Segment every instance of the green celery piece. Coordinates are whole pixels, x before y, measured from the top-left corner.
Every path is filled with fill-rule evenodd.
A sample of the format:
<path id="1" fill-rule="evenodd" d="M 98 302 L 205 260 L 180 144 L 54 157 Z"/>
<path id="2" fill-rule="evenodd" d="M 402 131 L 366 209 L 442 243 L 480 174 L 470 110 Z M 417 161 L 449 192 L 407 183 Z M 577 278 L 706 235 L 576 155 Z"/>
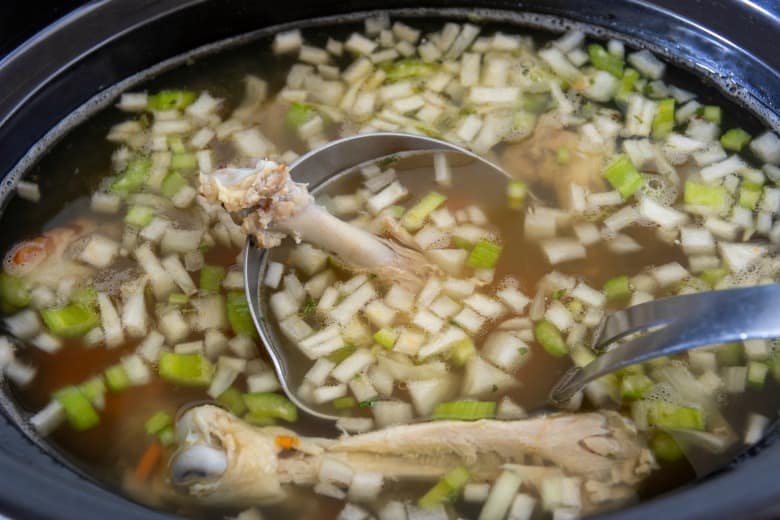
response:
<path id="1" fill-rule="evenodd" d="M 124 222 L 129 225 L 139 228 L 144 228 L 154 219 L 155 213 L 154 209 L 146 206 L 132 206 L 128 211 L 124 219 Z"/>
<path id="2" fill-rule="evenodd" d="M 186 152 L 186 149 L 181 137 L 175 135 L 173 136 L 169 136 L 168 141 L 169 147 L 174 154 L 181 154 Z"/>
<path id="3" fill-rule="evenodd" d="M 11 312 L 28 306 L 32 300 L 27 281 L 20 277 L 15 276 L 2 272 L 0 275 L 0 303 L 4 312 Z"/>
<path id="4" fill-rule="evenodd" d="M 622 76 L 618 90 L 615 96 L 615 100 L 621 103 L 628 101 L 628 96 L 634 91 L 636 83 L 641 78 L 637 70 L 630 68 L 626 68 Z"/>
<path id="5" fill-rule="evenodd" d="M 240 391 L 234 387 L 230 387 L 222 393 L 217 399 L 220 404 L 235 415 L 239 417 L 243 415 L 247 410 L 246 404 L 245 404 Z"/>
<path id="6" fill-rule="evenodd" d="M 472 268 L 477 269 L 487 269 L 494 268 L 502 251 L 502 247 L 499 245 L 485 239 L 480 239 L 474 247 L 467 259 L 467 265 Z"/>
<path id="7" fill-rule="evenodd" d="M 446 474 L 424 495 L 418 501 L 418 506 L 424 509 L 429 509 L 436 506 L 454 501 L 471 477 L 468 471 L 464 466 L 459 466 Z"/>
<path id="8" fill-rule="evenodd" d="M 711 105 L 705 105 L 699 109 L 699 114 L 706 120 L 715 123 L 720 124 L 722 117 L 722 111 L 720 107 Z"/>
<path id="9" fill-rule="evenodd" d="M 621 394 L 624 399 L 629 400 L 634 400 L 641 399 L 644 395 L 655 383 L 648 376 L 641 374 L 629 374 L 621 378 Z"/>
<path id="10" fill-rule="evenodd" d="M 705 420 L 702 410 L 692 407 L 682 406 L 659 400 L 649 401 L 648 412 L 648 419 L 650 424 L 661 428 L 703 430 L 705 429 Z"/>
<path id="11" fill-rule="evenodd" d="M 376 343 L 389 350 L 392 349 L 398 339 L 399 333 L 397 330 L 387 327 L 385 327 L 376 332 L 373 336 L 373 338 Z"/>
<path id="12" fill-rule="evenodd" d="M 386 73 L 386 78 L 391 81 L 397 81 L 402 79 L 415 78 L 429 75 L 436 71 L 437 66 L 431 63 L 427 63 L 417 59 L 408 58 L 389 62 L 385 62 L 389 64 L 383 67 Z"/>
<path id="13" fill-rule="evenodd" d="M 769 371 L 769 366 L 764 363 L 756 361 L 750 361 L 748 364 L 747 383 L 750 387 L 758 389 L 763 388 L 765 384 L 767 375 Z"/>
<path id="14" fill-rule="evenodd" d="M 276 425 L 277 421 L 272 417 L 260 412 L 250 412 L 245 413 L 242 419 L 246 422 L 255 426 L 271 426 Z"/>
<path id="15" fill-rule="evenodd" d="M 356 407 L 357 403 L 354 397 L 350 396 L 346 396 L 334 400 L 332 403 L 334 408 L 339 409 L 347 409 Z"/>
<path id="16" fill-rule="evenodd" d="M 55 392 L 54 397 L 63 407 L 69 423 L 74 430 L 79 431 L 84 431 L 92 428 L 98 425 L 100 421 L 99 415 L 88 398 L 75 386 L 68 386 Z"/>
<path id="17" fill-rule="evenodd" d="M 245 335 L 254 338 L 258 337 L 249 309 L 245 294 L 241 291 L 229 291 L 226 296 L 226 303 L 228 320 L 234 333 L 238 335 Z"/>
<path id="18" fill-rule="evenodd" d="M 762 195 L 762 189 L 760 185 L 757 189 L 752 183 L 743 182 L 740 188 L 738 203 L 740 207 L 754 211 Z"/>
<path id="19" fill-rule="evenodd" d="M 199 286 L 201 291 L 207 293 L 215 293 L 219 292 L 222 282 L 226 275 L 225 267 L 209 265 L 204 265 L 200 270 Z"/>
<path id="20" fill-rule="evenodd" d="M 293 102 L 290 107 L 285 117 L 286 124 L 290 127 L 296 129 L 313 117 L 316 112 L 315 107 L 309 104 L 297 102 Z"/>
<path id="21" fill-rule="evenodd" d="M 196 154 L 184 152 L 180 152 L 178 153 L 174 153 L 171 158 L 170 169 L 175 170 L 189 172 L 194 171 L 198 166 Z"/>
<path id="22" fill-rule="evenodd" d="M 637 171 L 626 154 L 619 154 L 611 163 L 607 165 L 603 172 L 603 175 L 613 187 L 621 194 L 624 199 L 630 198 L 645 182 L 645 176 Z"/>
<path id="23" fill-rule="evenodd" d="M 524 93 L 522 100 L 522 109 L 533 116 L 546 112 L 552 100 L 551 96 L 547 93 Z M 534 125 L 535 123 L 535 116 L 534 118 Z"/>
<path id="24" fill-rule="evenodd" d="M 254 414 L 263 415 L 270 418 L 278 418 L 290 422 L 296 422 L 298 415 L 298 411 L 292 402 L 282 395 L 270 392 L 259 392 L 243 394 L 242 398 L 250 413 Z"/>
<path id="25" fill-rule="evenodd" d="M 459 401 L 443 402 L 436 405 L 431 416 L 432 420 L 455 420 L 472 421 L 495 416 L 496 403 L 492 401 L 475 401 L 463 400 Z"/>
<path id="26" fill-rule="evenodd" d="M 111 186 L 111 191 L 125 194 L 137 191 L 143 186 L 149 175 L 151 161 L 147 156 L 130 161 L 122 174 L 115 179 Z"/>
<path id="27" fill-rule="evenodd" d="M 630 297 L 632 293 L 628 276 L 623 275 L 611 278 L 606 281 L 603 287 L 603 291 L 606 296 L 608 301 L 612 302 L 625 300 Z"/>
<path id="28" fill-rule="evenodd" d="M 473 342 L 470 338 L 464 338 L 451 346 L 449 351 L 450 359 L 456 366 L 460 367 L 465 365 L 476 353 L 476 349 Z"/>
<path id="29" fill-rule="evenodd" d="M 518 210 L 523 208 L 527 199 L 529 191 L 529 188 L 527 183 L 521 180 L 510 180 L 507 185 L 507 202 L 509 209 Z"/>
<path id="30" fill-rule="evenodd" d="M 345 359 L 351 355 L 356 351 L 356 347 L 353 345 L 348 343 L 342 347 L 330 353 L 327 357 L 328 360 L 336 364 L 341 363 Z"/>
<path id="31" fill-rule="evenodd" d="M 674 98 L 669 98 L 658 101 L 658 108 L 652 123 L 652 136 L 657 139 L 661 139 L 667 136 L 674 129 L 675 123 L 675 102 Z"/>
<path id="32" fill-rule="evenodd" d="M 150 417 L 144 424 L 146 433 L 150 435 L 157 435 L 164 429 L 172 425 L 172 419 L 168 412 L 161 410 Z"/>
<path id="33" fill-rule="evenodd" d="M 303 318 L 307 318 L 313 315 L 316 310 L 317 302 L 309 297 L 301 309 L 300 313 Z"/>
<path id="34" fill-rule="evenodd" d="M 461 237 L 454 236 L 452 239 L 452 243 L 456 248 L 463 249 L 469 251 L 473 248 L 474 244 L 473 244 L 466 239 Z"/>
<path id="35" fill-rule="evenodd" d="M 100 374 L 89 379 L 80 385 L 79 389 L 86 398 L 93 402 L 102 397 L 106 392 L 106 386 L 103 378 Z"/>
<path id="36" fill-rule="evenodd" d="M 407 209 L 402 206 L 398 205 L 394 205 L 389 208 L 392 216 L 397 219 L 399 219 L 405 214 L 406 210 Z"/>
<path id="37" fill-rule="evenodd" d="M 725 186 L 716 186 L 694 182 L 689 180 L 685 182 L 684 193 L 684 203 L 689 205 L 715 207 L 723 208 L 727 205 L 728 196 Z"/>
<path id="38" fill-rule="evenodd" d="M 752 138 L 751 135 L 741 128 L 733 128 L 724 133 L 720 138 L 720 142 L 723 148 L 727 150 L 737 152 L 741 151 L 743 147 L 749 143 Z"/>
<path id="39" fill-rule="evenodd" d="M 154 111 L 174 110 L 172 109 L 182 110 L 191 104 L 196 100 L 197 96 L 195 92 L 187 90 L 164 90 L 148 97 L 147 108 Z"/>
<path id="40" fill-rule="evenodd" d="M 162 182 L 160 190 L 161 194 L 167 198 L 172 198 L 179 190 L 188 185 L 188 182 L 179 172 L 173 171 L 166 175 Z"/>
<path id="41" fill-rule="evenodd" d="M 700 273 L 699 278 L 710 286 L 714 288 L 724 277 L 728 275 L 729 271 L 723 268 L 716 268 L 714 269 L 709 269 L 705 270 Z"/>
<path id="42" fill-rule="evenodd" d="M 569 149 L 565 147 L 560 147 L 556 149 L 556 162 L 560 165 L 566 165 L 570 163 L 571 157 L 571 153 Z"/>
<path id="43" fill-rule="evenodd" d="M 735 342 L 730 342 L 722 345 L 716 348 L 715 353 L 719 365 L 730 366 L 738 366 L 742 364 L 743 358 L 743 347 L 741 343 Z"/>
<path id="44" fill-rule="evenodd" d="M 168 303 L 172 305 L 178 305 L 176 306 L 186 305 L 189 301 L 189 296 L 183 293 L 171 293 L 168 298 Z"/>
<path id="45" fill-rule="evenodd" d="M 592 44 L 588 46 L 588 54 L 591 62 L 595 68 L 606 71 L 607 72 L 618 78 L 622 78 L 624 73 L 624 60 L 621 58 L 608 52 L 604 47 L 598 44 Z"/>
<path id="46" fill-rule="evenodd" d="M 651 449 L 656 456 L 660 459 L 669 462 L 679 461 L 684 455 L 681 449 L 675 440 L 669 433 L 662 431 L 656 431 L 651 438 L 649 443 Z"/>
<path id="47" fill-rule="evenodd" d="M 104 372 L 104 374 L 106 385 L 111 392 L 120 392 L 129 387 L 130 385 L 130 380 L 124 368 L 120 363 L 107 368 Z"/>
<path id="48" fill-rule="evenodd" d="M 64 307 L 53 309 L 41 309 L 40 312 L 42 319 L 51 333 L 56 336 L 66 338 L 76 338 L 84 335 L 100 323 L 100 318 L 94 310 L 78 304 L 72 304 Z"/>
<path id="49" fill-rule="evenodd" d="M 534 336 L 537 342 L 550 354 L 557 357 L 563 357 L 568 353 L 568 349 L 560 332 L 552 323 L 546 320 L 541 320 L 534 325 Z"/>
<path id="50" fill-rule="evenodd" d="M 158 369 L 160 377 L 165 380 L 181 386 L 209 386 L 214 372 L 214 368 L 210 361 L 201 354 L 181 354 L 170 352 L 162 352 L 159 358 Z"/>
<path id="51" fill-rule="evenodd" d="M 415 230 L 422 227 L 427 217 L 447 200 L 447 197 L 437 192 L 429 192 L 414 206 L 405 213 L 401 220 L 402 225 L 408 229 Z"/>
<path id="52" fill-rule="evenodd" d="M 97 292 L 95 288 L 91 287 L 80 287 L 73 292 L 71 296 L 71 302 L 78 305 L 88 308 L 93 309 L 97 306 Z"/>
<path id="53" fill-rule="evenodd" d="M 158 432 L 157 436 L 162 446 L 169 446 L 175 443 L 176 439 L 176 434 L 171 424 Z"/>

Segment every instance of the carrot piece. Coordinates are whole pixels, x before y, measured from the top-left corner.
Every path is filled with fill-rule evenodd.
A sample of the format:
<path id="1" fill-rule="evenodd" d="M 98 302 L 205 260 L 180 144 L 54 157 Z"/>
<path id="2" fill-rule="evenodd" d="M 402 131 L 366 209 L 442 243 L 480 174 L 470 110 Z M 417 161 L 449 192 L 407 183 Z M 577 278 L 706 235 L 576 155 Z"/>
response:
<path id="1" fill-rule="evenodd" d="M 146 450 L 139 461 L 134 473 L 136 479 L 141 482 L 146 481 L 161 459 L 162 451 L 162 447 L 158 442 L 154 442 Z"/>
<path id="2" fill-rule="evenodd" d="M 299 442 L 298 438 L 284 435 L 280 435 L 275 438 L 275 442 L 280 448 L 285 449 L 290 449 L 294 448 L 298 446 Z"/>

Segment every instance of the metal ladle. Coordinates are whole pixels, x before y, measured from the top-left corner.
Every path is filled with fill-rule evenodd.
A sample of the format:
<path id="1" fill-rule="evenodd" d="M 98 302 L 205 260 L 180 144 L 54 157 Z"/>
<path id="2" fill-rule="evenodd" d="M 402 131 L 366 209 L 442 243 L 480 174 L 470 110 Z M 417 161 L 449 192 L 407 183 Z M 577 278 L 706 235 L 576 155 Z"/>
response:
<path id="1" fill-rule="evenodd" d="M 594 336 L 594 348 L 601 348 L 631 333 L 648 332 L 605 353 L 585 367 L 572 369 L 554 386 L 550 396 L 550 403 L 563 404 L 587 383 L 620 368 L 657 357 L 678 353 L 700 346 L 731 341 L 780 337 L 780 283 L 772 285 L 722 291 L 711 291 L 656 300 L 621 310 L 607 316 Z M 510 177 L 500 167 L 465 149 L 447 142 L 427 137 L 397 133 L 364 134 L 333 141 L 299 158 L 288 167 L 291 175 L 296 182 L 308 182 L 315 187 L 335 174 L 396 154 L 446 152 L 462 155 L 478 163 L 480 175 L 491 176 L 505 184 Z M 297 407 L 308 414 L 324 420 L 335 421 L 340 417 L 317 410 L 301 399 L 290 385 L 290 359 L 281 342 L 277 341 L 263 318 L 260 300 L 261 277 L 267 262 L 267 253 L 249 239 L 244 251 L 244 283 L 251 316 L 271 360 L 283 391 Z"/>

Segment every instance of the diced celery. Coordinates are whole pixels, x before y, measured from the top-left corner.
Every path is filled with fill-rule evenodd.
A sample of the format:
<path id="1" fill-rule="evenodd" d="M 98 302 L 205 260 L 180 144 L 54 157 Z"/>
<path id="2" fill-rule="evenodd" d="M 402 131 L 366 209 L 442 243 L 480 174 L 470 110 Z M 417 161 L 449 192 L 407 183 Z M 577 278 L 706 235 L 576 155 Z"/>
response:
<path id="1" fill-rule="evenodd" d="M 715 350 L 716 357 L 719 365 L 730 366 L 737 366 L 742 364 L 743 356 L 743 348 L 741 343 L 734 342 L 721 345 Z"/>
<path id="2" fill-rule="evenodd" d="M 332 362 L 337 364 L 339 363 L 351 355 L 356 351 L 356 347 L 354 345 L 347 343 L 342 347 L 330 353 L 327 357 L 328 360 Z"/>
<path id="3" fill-rule="evenodd" d="M 68 386 L 55 392 L 54 397 L 63 407 L 69 423 L 74 430 L 79 431 L 84 431 L 98 425 L 100 421 L 99 415 L 88 398 L 75 386 Z"/>
<path id="4" fill-rule="evenodd" d="M 222 393 L 217 399 L 218 402 L 233 414 L 239 417 L 243 415 L 247 410 L 246 404 L 244 402 L 241 392 L 234 387 L 230 387 Z"/>
<path id="5" fill-rule="evenodd" d="M 56 336 L 66 338 L 76 338 L 84 335 L 100 323 L 100 318 L 96 312 L 89 308 L 76 304 L 72 304 L 64 307 L 53 309 L 42 309 L 40 312 L 42 319 L 51 333 Z"/>
<path id="6" fill-rule="evenodd" d="M 357 406 L 357 402 L 354 397 L 350 396 L 346 396 L 334 400 L 332 403 L 334 408 L 339 409 L 346 409 L 353 408 Z"/>
<path id="7" fill-rule="evenodd" d="M 652 136 L 657 139 L 661 139 L 665 137 L 674 129 L 675 123 L 675 102 L 674 98 L 669 98 L 658 101 L 658 108 L 652 123 Z"/>
<path id="8" fill-rule="evenodd" d="M 507 185 L 507 202 L 510 209 L 518 210 L 523 208 L 527 199 L 529 191 L 528 184 L 521 180 L 510 180 Z"/>
<path id="9" fill-rule="evenodd" d="M 569 351 L 560 332 L 557 327 L 547 320 L 541 320 L 534 325 L 534 336 L 537 342 L 550 354 L 557 357 L 565 356 Z"/>
<path id="10" fill-rule="evenodd" d="M 146 206 L 132 206 L 128 211 L 124 219 L 124 223 L 138 228 L 142 228 L 148 225 L 154 218 L 155 214 L 154 209 Z"/>
<path id="11" fill-rule="evenodd" d="M 744 180 L 740 188 L 738 204 L 742 207 L 751 210 L 755 209 L 762 195 L 762 186 Z"/>
<path id="12" fill-rule="evenodd" d="M 374 341 L 378 344 L 387 349 L 392 349 L 399 335 L 399 332 L 393 328 L 385 327 L 376 332 L 373 336 Z"/>
<path id="13" fill-rule="evenodd" d="M 168 298 L 168 302 L 169 304 L 178 306 L 185 305 L 189 302 L 189 296 L 183 293 L 171 293 Z"/>
<path id="14" fill-rule="evenodd" d="M 170 352 L 162 352 L 159 358 L 158 371 L 161 378 L 172 383 L 183 386 L 207 386 L 211 381 L 214 372 L 214 368 L 210 361 L 201 354 L 197 353 L 193 354 L 181 354 Z"/>
<path id="15" fill-rule="evenodd" d="M 650 447 L 656 457 L 664 461 L 673 462 L 681 459 L 684 455 L 678 444 L 671 435 L 663 431 L 656 431 L 650 439 Z"/>
<path id="16" fill-rule="evenodd" d="M 3 272 L 0 275 L 0 303 L 4 312 L 10 313 L 30 305 L 31 297 L 27 282 L 23 278 L 14 276 Z"/>
<path id="17" fill-rule="evenodd" d="M 495 267 L 503 248 L 497 244 L 485 239 L 480 239 L 474 247 L 467 260 L 467 265 L 472 268 L 477 269 L 490 269 Z"/>
<path id="18" fill-rule="evenodd" d="M 472 340 L 467 337 L 457 342 L 451 346 L 449 351 L 450 355 L 450 360 L 457 366 L 464 366 L 476 353 L 476 349 Z"/>
<path id="19" fill-rule="evenodd" d="M 764 387 L 769 369 L 768 365 L 764 363 L 756 361 L 750 361 L 747 366 L 748 370 L 747 375 L 747 384 L 754 388 L 758 389 Z"/>
<path id="20" fill-rule="evenodd" d="M 603 292 L 606 296 L 608 301 L 613 302 L 619 302 L 628 299 L 632 293 L 628 276 L 623 275 L 611 278 L 606 281 L 603 287 Z"/>
<path id="21" fill-rule="evenodd" d="M 387 65 L 382 68 L 385 70 L 387 79 L 391 81 L 396 81 L 409 78 L 417 78 L 421 76 L 429 75 L 435 71 L 437 67 L 433 64 L 424 62 L 418 59 L 408 58 L 406 59 L 386 61 Z"/>
<path id="22" fill-rule="evenodd" d="M 634 90 L 636 84 L 640 77 L 639 72 L 631 68 L 626 68 L 622 76 L 618 90 L 615 95 L 615 100 L 621 103 L 627 101 L 628 97 Z"/>
<path id="23" fill-rule="evenodd" d="M 406 210 L 407 209 L 402 206 L 398 205 L 394 205 L 389 208 L 389 209 L 391 213 L 394 218 L 399 219 L 405 214 Z"/>
<path id="24" fill-rule="evenodd" d="M 737 152 L 741 151 L 743 147 L 749 143 L 752 138 L 751 135 L 741 128 L 733 128 L 724 133 L 720 138 L 720 142 L 723 148 L 727 150 Z"/>
<path id="25" fill-rule="evenodd" d="M 248 303 L 243 292 L 239 291 L 232 291 L 227 293 L 226 298 L 226 304 L 228 320 L 234 333 L 249 336 L 254 338 L 258 337 L 249 309 Z"/>
<path id="26" fill-rule="evenodd" d="M 83 395 L 92 402 L 102 397 L 106 391 L 106 386 L 103 378 L 100 374 L 89 379 L 80 385 L 79 388 Z"/>
<path id="27" fill-rule="evenodd" d="M 462 237 L 452 237 L 452 243 L 456 248 L 463 249 L 470 251 L 474 245 L 466 239 Z"/>
<path id="28" fill-rule="evenodd" d="M 422 508 L 427 509 L 446 503 L 453 502 L 458 496 L 462 489 L 470 479 L 470 475 L 467 469 L 463 466 L 459 466 L 445 474 L 429 491 L 418 500 L 418 506 Z"/>
<path id="29" fill-rule="evenodd" d="M 588 53 L 590 61 L 595 68 L 608 72 L 618 78 L 623 77 L 624 71 L 624 60 L 618 56 L 610 53 L 602 46 L 598 44 L 592 44 L 588 46 Z"/>
<path id="30" fill-rule="evenodd" d="M 172 424 L 172 420 L 170 416 L 166 411 L 160 410 L 150 417 L 144 424 L 147 434 L 152 435 L 157 435 L 164 429 Z"/>
<path id="31" fill-rule="evenodd" d="M 492 401 L 474 401 L 465 400 L 459 401 L 444 402 L 437 404 L 433 411 L 431 418 L 434 420 L 455 420 L 472 421 L 495 416 L 496 403 Z"/>
<path id="32" fill-rule="evenodd" d="M 198 166 L 196 154 L 184 152 L 180 152 L 178 153 L 174 153 L 171 158 L 170 169 L 188 172 L 195 170 Z"/>
<path id="33" fill-rule="evenodd" d="M 414 206 L 406 212 L 401 220 L 402 225 L 408 229 L 415 230 L 422 227 L 427 217 L 447 200 L 447 197 L 437 192 L 429 192 Z"/>
<path id="34" fill-rule="evenodd" d="M 646 375 L 640 373 L 638 374 L 631 374 L 624 376 L 621 380 L 621 394 L 624 400 L 632 400 L 641 399 L 644 395 L 655 383 Z"/>
<path id="35" fill-rule="evenodd" d="M 148 97 L 147 108 L 154 111 L 174 110 L 172 109 L 182 110 L 191 104 L 196 100 L 197 96 L 195 92 L 187 90 L 164 90 Z"/>
<path id="36" fill-rule="evenodd" d="M 242 419 L 246 422 L 255 426 L 274 426 L 277 422 L 274 418 L 262 413 L 258 412 L 250 412 L 245 413 Z"/>
<path id="37" fill-rule="evenodd" d="M 176 434 L 174 429 L 172 425 L 164 427 L 160 432 L 158 432 L 157 436 L 162 446 L 169 446 L 175 443 L 176 439 Z"/>
<path id="38" fill-rule="evenodd" d="M 305 103 L 294 102 L 291 105 L 285 117 L 285 121 L 288 126 L 294 128 L 298 128 L 314 116 L 316 110 L 314 106 Z"/>
<path id="39" fill-rule="evenodd" d="M 214 293 L 219 292 L 222 282 L 226 275 L 226 271 L 224 267 L 221 266 L 205 265 L 201 268 L 199 282 L 200 290 L 205 293 Z"/>
<path id="40" fill-rule="evenodd" d="M 560 147 L 556 149 L 556 162 L 560 165 L 566 165 L 570 163 L 571 157 L 571 153 L 569 148 L 564 147 Z"/>
<path id="41" fill-rule="evenodd" d="M 550 95 L 546 93 L 525 93 L 523 96 L 522 107 L 531 118 L 528 119 L 532 121 L 531 128 L 535 125 L 536 120 L 535 115 L 546 112 L 552 100 Z"/>
<path id="42" fill-rule="evenodd" d="M 130 161 L 121 175 L 115 179 L 111 186 L 111 191 L 122 193 L 128 193 L 136 191 L 142 187 L 149 175 L 151 163 L 150 158 L 142 157 Z"/>
<path id="43" fill-rule="evenodd" d="M 720 107 L 711 105 L 705 105 L 699 109 L 699 114 L 706 120 L 715 123 L 720 124 L 722 117 L 722 112 Z"/>
<path id="44" fill-rule="evenodd" d="M 183 141 L 181 137 L 177 135 L 173 135 L 168 137 L 168 141 L 169 147 L 174 154 L 178 154 L 185 153 L 186 149 Z"/>
<path id="45" fill-rule="evenodd" d="M 163 180 L 161 186 L 160 191 L 162 195 L 168 198 L 172 198 L 177 193 L 184 187 L 188 185 L 188 181 L 178 172 L 174 171 L 167 174 Z"/>
<path id="46" fill-rule="evenodd" d="M 91 287 L 81 287 L 73 291 L 70 299 L 72 303 L 88 308 L 95 308 L 97 304 L 97 292 L 95 288 Z"/>
<path id="47" fill-rule="evenodd" d="M 104 372 L 104 374 L 106 385 L 111 392 L 120 392 L 130 386 L 130 380 L 124 368 L 120 363 L 107 368 Z"/>
<path id="48" fill-rule="evenodd" d="M 613 187 L 621 194 L 624 199 L 631 197 L 645 182 L 645 178 L 633 165 L 627 155 L 620 153 L 611 163 L 607 165 L 603 172 L 603 175 Z"/>
<path id="49" fill-rule="evenodd" d="M 691 181 L 686 181 L 684 189 L 684 200 L 685 204 L 721 208 L 725 207 L 727 203 L 727 192 L 725 187 L 698 183 Z"/>
<path id="50" fill-rule="evenodd" d="M 243 394 L 242 398 L 250 413 L 257 415 L 262 415 L 271 418 L 278 418 L 289 422 L 293 422 L 297 420 L 298 414 L 297 409 L 292 402 L 283 396 L 275 393 L 267 392 L 258 392 L 254 393 Z"/>
<path id="51" fill-rule="evenodd" d="M 721 268 L 717 268 L 713 269 L 708 269 L 703 271 L 699 274 L 699 278 L 710 286 L 714 288 L 718 282 L 719 282 L 728 274 L 728 270 Z"/>
<path id="52" fill-rule="evenodd" d="M 317 304 L 316 300 L 311 299 L 307 299 L 300 311 L 301 317 L 306 318 L 312 316 L 316 310 Z"/>
<path id="53" fill-rule="evenodd" d="M 661 428 L 705 430 L 705 422 L 704 415 L 701 409 L 673 404 L 666 401 L 658 400 L 648 401 L 648 418 L 649 424 Z"/>

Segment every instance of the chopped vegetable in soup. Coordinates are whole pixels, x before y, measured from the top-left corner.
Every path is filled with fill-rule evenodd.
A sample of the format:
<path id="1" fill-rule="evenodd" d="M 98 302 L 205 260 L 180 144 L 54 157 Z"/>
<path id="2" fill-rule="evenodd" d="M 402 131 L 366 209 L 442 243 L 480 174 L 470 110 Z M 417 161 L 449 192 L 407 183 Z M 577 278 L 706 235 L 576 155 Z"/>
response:
<path id="1" fill-rule="evenodd" d="M 348 30 L 278 32 L 262 52 L 227 51 L 122 95 L 115 111 L 100 115 L 69 139 L 84 151 L 54 166 L 95 172 L 94 182 L 80 180 L 56 189 L 28 180 L 17 185 L 32 227 L 19 226 L 0 273 L 0 301 L 7 336 L 0 337 L 0 365 L 34 428 L 107 483 L 151 506 L 194 517 L 390 519 L 451 518 L 574 518 L 629 505 L 722 467 L 739 451 L 760 441 L 776 414 L 780 361 L 777 339 L 715 345 L 620 370 L 591 383 L 557 414 L 532 418 L 561 374 L 596 359 L 590 339 L 607 312 L 670 295 L 780 281 L 780 138 L 771 131 L 740 123 L 721 101 L 677 85 L 658 57 L 615 40 L 598 43 L 576 29 L 550 40 L 474 22 L 422 22 L 375 16 Z M 423 134 L 454 142 L 500 164 L 512 177 L 498 181 L 480 177 L 479 166 L 447 153 L 391 156 L 361 166 L 316 186 L 297 184 L 286 169 L 299 155 L 339 137 L 382 130 Z M 337 433 L 302 412 L 284 395 L 248 311 L 240 253 L 248 235 L 269 249 L 260 289 L 264 326 L 291 356 L 290 389 L 311 406 L 340 416 Z M 94 143 L 105 128 L 110 154 Z M 21 211 L 12 205 L 5 226 Z"/>

